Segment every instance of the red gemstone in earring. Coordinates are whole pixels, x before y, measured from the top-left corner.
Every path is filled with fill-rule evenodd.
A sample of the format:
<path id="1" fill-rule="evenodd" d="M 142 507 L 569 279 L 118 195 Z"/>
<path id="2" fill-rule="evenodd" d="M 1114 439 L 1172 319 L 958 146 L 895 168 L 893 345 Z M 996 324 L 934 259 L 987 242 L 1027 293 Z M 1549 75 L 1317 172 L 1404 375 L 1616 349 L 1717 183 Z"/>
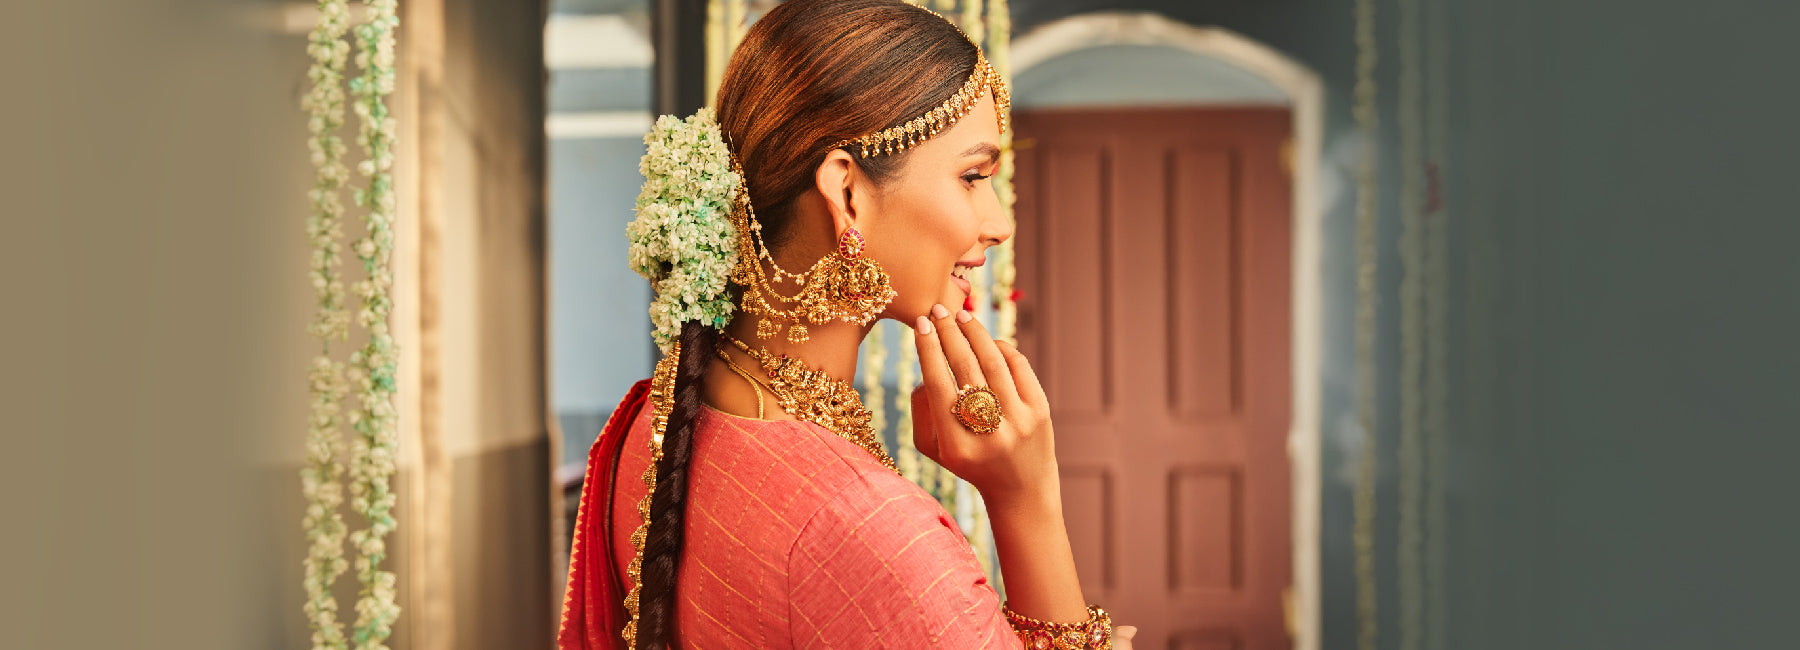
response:
<path id="1" fill-rule="evenodd" d="M 864 248 L 865 241 L 862 235 L 853 228 L 849 228 L 840 236 L 839 251 L 844 258 L 854 259 L 860 257 Z"/>

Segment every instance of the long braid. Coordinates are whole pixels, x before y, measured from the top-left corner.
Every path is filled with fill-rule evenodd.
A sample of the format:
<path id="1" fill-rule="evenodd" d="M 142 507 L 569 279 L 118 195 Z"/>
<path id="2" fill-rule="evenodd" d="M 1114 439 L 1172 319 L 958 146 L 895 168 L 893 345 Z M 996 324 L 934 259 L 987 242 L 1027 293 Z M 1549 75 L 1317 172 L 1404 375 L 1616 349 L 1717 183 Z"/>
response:
<path id="1" fill-rule="evenodd" d="M 688 490 L 689 463 L 693 447 L 694 422 L 701 406 L 700 392 L 701 380 L 710 363 L 719 335 L 718 329 L 692 321 L 684 324 L 680 337 L 682 354 L 676 372 L 673 403 L 663 444 L 663 458 L 658 466 L 656 489 L 651 502 L 651 522 L 647 534 L 641 570 L 640 614 L 636 641 L 638 650 L 667 648 L 673 638 L 676 580 L 684 541 L 686 501 Z"/>

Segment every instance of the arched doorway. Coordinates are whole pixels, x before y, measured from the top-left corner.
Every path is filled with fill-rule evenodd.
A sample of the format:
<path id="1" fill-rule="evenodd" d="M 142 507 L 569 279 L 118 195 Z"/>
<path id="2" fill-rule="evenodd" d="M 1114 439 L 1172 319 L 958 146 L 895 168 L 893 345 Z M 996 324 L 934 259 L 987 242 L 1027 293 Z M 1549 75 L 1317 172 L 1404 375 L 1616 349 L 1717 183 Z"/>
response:
<path id="1" fill-rule="evenodd" d="M 1277 52 L 1226 30 L 1185 25 L 1151 13 L 1095 13 L 1051 22 L 1015 40 L 1013 52 L 1018 161 L 1021 343 L 1041 367 L 1057 413 L 1065 506 L 1088 598 L 1113 606 L 1121 624 L 1140 625 L 1143 647 L 1317 648 L 1319 585 L 1319 206 L 1316 189 L 1323 95 L 1317 75 Z"/>

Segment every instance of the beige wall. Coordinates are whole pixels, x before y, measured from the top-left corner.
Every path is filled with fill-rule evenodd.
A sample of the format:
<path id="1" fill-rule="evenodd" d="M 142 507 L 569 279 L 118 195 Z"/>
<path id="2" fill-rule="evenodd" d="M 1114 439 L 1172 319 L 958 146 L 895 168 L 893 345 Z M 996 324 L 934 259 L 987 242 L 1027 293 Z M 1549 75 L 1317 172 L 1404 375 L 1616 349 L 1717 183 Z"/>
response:
<path id="1" fill-rule="evenodd" d="M 119 0 L 95 3 L 29 3 L 0 26 L 0 76 L 19 84 L 0 105 L 0 122 L 12 127 L 0 155 L 7 292 L 0 475 L 6 522 L 0 545 L 0 623 L 10 648 L 307 648 L 299 567 L 304 554 L 298 472 L 305 433 L 306 364 L 318 345 L 304 333 L 314 300 L 306 277 L 305 198 L 311 177 L 299 100 L 306 87 L 304 3 L 215 0 Z M 389 539 L 404 610 L 391 645 L 399 649 L 548 647 L 561 588 L 553 577 L 544 346 L 544 148 L 540 2 L 514 0 L 403 0 L 402 78 L 395 104 L 401 123 L 399 251 L 395 327 L 401 348 L 399 530 Z M 356 582 L 347 574 L 338 587 L 348 620 Z"/>
<path id="2" fill-rule="evenodd" d="M 412 90 L 401 115 L 416 132 L 402 159 L 412 164 L 402 186 L 414 188 L 413 200 L 405 204 L 414 245 L 401 275 L 400 334 L 415 353 L 406 358 L 403 378 L 416 378 L 417 401 L 403 406 L 416 416 L 402 434 L 412 442 L 405 487 L 413 494 L 402 523 L 413 523 L 406 545 L 407 648 L 548 647 L 560 590 L 552 578 L 550 460 L 545 362 L 544 209 L 544 78 L 542 55 L 543 10 L 538 3 L 485 0 L 426 0 L 408 4 L 404 89 Z"/>

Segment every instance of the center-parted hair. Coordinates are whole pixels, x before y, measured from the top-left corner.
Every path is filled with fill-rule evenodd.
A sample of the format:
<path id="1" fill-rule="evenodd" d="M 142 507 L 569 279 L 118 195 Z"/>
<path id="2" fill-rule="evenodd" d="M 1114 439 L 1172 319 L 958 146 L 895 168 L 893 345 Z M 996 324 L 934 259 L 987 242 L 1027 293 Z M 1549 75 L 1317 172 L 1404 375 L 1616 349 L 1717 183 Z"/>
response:
<path id="1" fill-rule="evenodd" d="M 816 170 L 836 143 L 900 125 L 932 110 L 954 96 L 977 66 L 979 50 L 954 26 L 933 13 L 897 0 L 790 0 L 775 7 L 752 26 L 732 56 L 721 82 L 716 102 L 720 126 L 742 166 L 754 208 L 773 246 L 788 239 L 795 201 L 813 188 Z M 681 332 L 682 359 L 675 378 L 675 397 L 668 422 L 643 559 L 637 648 L 663 648 L 674 642 L 675 592 L 683 543 L 688 475 L 701 383 L 719 337 L 718 329 L 690 321 Z M 909 157 L 903 154 L 858 158 L 860 169 L 878 184 L 892 178 Z"/>

